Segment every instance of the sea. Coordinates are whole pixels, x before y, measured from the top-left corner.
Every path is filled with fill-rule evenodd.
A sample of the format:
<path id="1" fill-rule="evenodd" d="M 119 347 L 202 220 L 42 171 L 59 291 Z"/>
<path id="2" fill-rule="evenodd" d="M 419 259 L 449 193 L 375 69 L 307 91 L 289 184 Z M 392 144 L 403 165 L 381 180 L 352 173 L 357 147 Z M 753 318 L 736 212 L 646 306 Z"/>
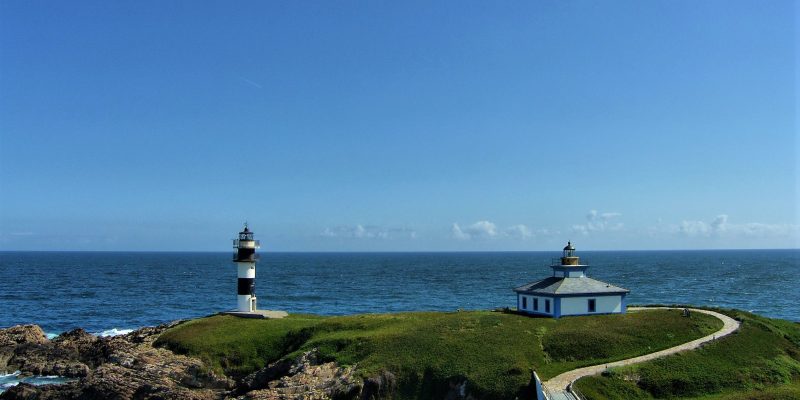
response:
<path id="1" fill-rule="evenodd" d="M 50 338 L 77 327 L 102 337 L 124 334 L 140 327 L 205 316 L 236 308 L 237 272 L 231 253 L 191 252 L 0 252 L 0 328 L 21 324 L 39 324 Z M 561 254 L 556 252 L 313 253 L 284 253 L 262 252 L 257 267 L 256 290 L 259 308 L 326 315 L 420 311 L 485 310 L 516 306 L 514 287 L 552 275 L 550 266 Z M 579 253 L 589 276 L 629 289 L 628 304 L 687 304 L 741 309 L 770 317 L 800 321 L 800 249 L 788 250 L 626 251 L 588 251 Z M 17 371 L 0 371 L 0 393 L 22 381 L 34 384 L 62 383 L 70 379 L 56 376 L 23 376 Z"/>
<path id="2" fill-rule="evenodd" d="M 200 317 L 235 308 L 237 276 L 231 253 L 191 252 L 0 252 L 0 327 L 34 323 L 39 325 L 51 336 L 79 327 L 97 335 L 114 335 L 175 320 Z M 561 252 L 442 252 L 420 253 L 278 253 L 262 251 L 257 266 L 256 290 L 259 308 L 328 315 L 432 310 L 436 311 L 483 310 L 516 306 L 516 298 L 512 288 L 552 275 L 549 265 Z M 629 289 L 628 304 L 688 304 L 742 309 L 770 317 L 800 321 L 800 249 L 786 250 L 632 251 L 584 251 L 579 253 L 583 262 L 590 265 L 586 275 Z"/>

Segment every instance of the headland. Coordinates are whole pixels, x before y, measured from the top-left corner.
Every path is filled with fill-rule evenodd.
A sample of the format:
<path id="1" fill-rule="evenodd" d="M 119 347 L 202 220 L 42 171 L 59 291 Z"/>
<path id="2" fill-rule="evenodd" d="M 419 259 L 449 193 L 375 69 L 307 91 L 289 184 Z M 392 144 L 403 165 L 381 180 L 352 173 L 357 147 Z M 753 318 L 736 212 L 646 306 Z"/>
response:
<path id="1" fill-rule="evenodd" d="M 722 320 L 697 312 L 687 317 L 679 310 L 633 310 L 627 314 L 571 317 L 556 319 L 534 317 L 499 311 L 420 312 L 341 316 L 291 315 L 282 319 L 248 319 L 219 315 L 143 329 L 124 335 L 102 339 L 77 329 L 49 341 L 36 325 L 0 330 L 0 369 L 23 374 L 68 376 L 76 379 L 60 385 L 37 386 L 22 383 L 0 394 L 1 399 L 40 398 L 75 398 L 314 399 L 449 398 L 498 399 L 533 398 L 535 389 L 533 370 L 545 381 L 574 369 L 642 356 L 696 340 L 722 329 Z M 712 395 L 722 399 L 767 398 L 796 398 L 800 391 L 800 324 L 733 310 L 715 310 L 741 322 L 740 330 L 694 349 L 637 364 L 604 370 L 602 374 L 579 379 L 573 386 L 585 397 L 594 399 L 671 397 L 690 398 Z"/>

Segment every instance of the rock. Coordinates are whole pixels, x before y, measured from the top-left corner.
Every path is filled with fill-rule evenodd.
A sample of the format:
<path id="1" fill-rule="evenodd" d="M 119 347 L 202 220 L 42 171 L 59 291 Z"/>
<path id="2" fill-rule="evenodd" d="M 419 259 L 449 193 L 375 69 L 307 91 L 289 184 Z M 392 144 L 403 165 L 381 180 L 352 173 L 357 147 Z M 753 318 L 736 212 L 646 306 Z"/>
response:
<path id="1" fill-rule="evenodd" d="M 300 355 L 287 366 L 287 361 L 280 361 L 261 370 L 245 379 L 251 384 L 255 383 L 264 389 L 249 390 L 252 386 L 240 388 L 247 392 L 244 398 L 258 400 L 286 400 L 290 399 L 301 400 L 334 399 L 357 399 L 361 390 L 362 384 L 354 375 L 354 367 L 340 367 L 335 362 L 321 363 L 316 349 Z M 268 379 L 272 377 L 279 376 L 281 372 L 284 374 L 277 379 Z"/>
<path id="2" fill-rule="evenodd" d="M 21 383 L 8 389 L 8 390 L 0 395 L 0 399 L 27 400 L 49 400 L 76 399 L 79 394 L 77 382 L 72 382 L 59 385 L 51 385 L 37 386 L 25 383 Z"/>
<path id="3" fill-rule="evenodd" d="M 99 366 L 107 360 L 109 350 L 106 345 L 106 341 L 91 334 L 82 329 L 74 329 L 74 330 L 64 333 L 52 340 L 53 345 L 66 357 L 77 360 L 92 367 Z"/>
<path id="4" fill-rule="evenodd" d="M 12 345 L 29 344 L 43 344 L 49 341 L 44 332 L 38 325 L 18 325 L 12 327 L 0 330 L 0 347 Z"/>
<path id="5" fill-rule="evenodd" d="M 8 389 L 4 393 L 0 394 L 0 399 L 10 399 L 29 400 L 37 399 L 41 398 L 40 394 L 41 390 L 37 387 L 33 385 L 24 383 L 20 383 Z"/>
<path id="6" fill-rule="evenodd" d="M 198 359 L 173 353 L 166 349 L 153 347 L 153 343 L 161 333 L 178 323 L 172 323 L 154 327 L 143 328 L 125 335 L 105 338 L 93 336 L 81 329 L 68 332 L 51 341 L 47 340 L 40 328 L 33 326 L 0 329 L 0 349 L 6 353 L 5 364 L 28 375 L 55 375 L 79 378 L 72 382 L 39 386 L 21 384 L 0 395 L 0 399 L 79 399 L 83 400 L 104 399 L 191 399 L 195 400 L 228 399 L 310 400 L 323 399 L 379 399 L 392 397 L 396 393 L 397 384 L 395 376 L 388 371 L 367 379 L 357 377 L 354 366 L 344 367 L 334 362 L 323 362 L 316 349 L 304 353 L 294 359 L 278 361 L 242 379 L 238 384 L 226 377 L 215 374 L 211 368 Z M 463 398 L 466 382 L 456 382 L 451 388 L 452 393 L 461 395 L 453 398 Z"/>
<path id="7" fill-rule="evenodd" d="M 361 392 L 360 398 L 364 400 L 374 400 L 386 398 L 390 398 L 396 389 L 397 382 L 395 377 L 390 371 L 383 371 L 382 373 L 376 376 L 365 379 L 363 384 L 363 388 Z"/>
<path id="8" fill-rule="evenodd" d="M 0 330 L 0 372 L 13 370 L 17 369 L 10 363 L 17 347 L 23 345 L 39 345 L 49 342 L 43 330 L 38 325 L 18 325 L 12 327 Z"/>
<path id="9" fill-rule="evenodd" d="M 0 399 L 195 399 L 220 399 L 235 385 L 231 379 L 214 374 L 210 368 L 197 359 L 172 353 L 168 350 L 151 347 L 157 336 L 174 324 L 167 324 L 157 327 L 144 328 L 126 335 L 101 339 L 79 328 L 63 334 L 51 341 L 47 340 L 40 328 L 34 326 L 0 329 L 0 340 L 6 345 L 2 347 L 8 354 L 6 365 L 20 370 L 23 375 L 55 375 L 81 378 L 77 381 L 64 384 L 37 386 L 21 384 L 1 394 Z M 44 339 L 39 340 L 37 330 Z"/>
<path id="10" fill-rule="evenodd" d="M 284 359 L 271 364 L 245 377 L 237 386 L 237 393 L 242 394 L 249 391 L 267 388 L 270 382 L 278 379 L 283 376 L 287 375 L 292 368 L 294 361 Z"/>

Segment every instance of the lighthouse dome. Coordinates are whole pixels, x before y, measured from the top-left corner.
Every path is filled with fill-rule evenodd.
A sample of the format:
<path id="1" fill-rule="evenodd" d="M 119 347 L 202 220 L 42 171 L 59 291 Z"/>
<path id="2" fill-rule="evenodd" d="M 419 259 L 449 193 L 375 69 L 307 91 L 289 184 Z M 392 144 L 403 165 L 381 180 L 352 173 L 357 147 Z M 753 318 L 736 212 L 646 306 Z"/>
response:
<path id="1" fill-rule="evenodd" d="M 575 247 L 570 243 L 572 242 L 568 242 L 567 247 L 566 245 L 563 249 L 564 251 L 571 250 L 575 251 Z"/>

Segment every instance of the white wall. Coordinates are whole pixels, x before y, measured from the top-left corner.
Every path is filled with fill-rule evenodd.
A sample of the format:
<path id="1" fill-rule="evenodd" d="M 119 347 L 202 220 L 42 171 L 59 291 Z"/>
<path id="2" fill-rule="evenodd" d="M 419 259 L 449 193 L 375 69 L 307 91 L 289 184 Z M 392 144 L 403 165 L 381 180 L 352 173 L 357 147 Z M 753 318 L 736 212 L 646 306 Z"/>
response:
<path id="1" fill-rule="evenodd" d="M 588 307 L 588 299 L 596 299 L 596 308 L 594 313 L 600 314 L 603 313 L 618 313 L 622 311 L 622 295 L 608 295 L 606 296 L 567 297 L 561 298 L 561 306 L 560 310 L 562 316 L 580 314 L 589 314 Z"/>
<path id="2" fill-rule="evenodd" d="M 237 276 L 239 278 L 255 278 L 255 263 L 249 262 L 241 262 L 237 263 L 238 267 Z"/>
<path id="3" fill-rule="evenodd" d="M 253 311 L 251 308 L 251 298 L 253 298 L 249 295 L 237 295 L 237 311 L 244 312 L 248 312 Z"/>
<path id="4" fill-rule="evenodd" d="M 564 277 L 575 278 L 584 277 L 585 275 L 584 271 L 582 270 L 569 270 L 565 271 L 555 271 L 554 274 L 555 277 Z"/>
<path id="5" fill-rule="evenodd" d="M 546 314 L 553 314 L 555 306 L 554 299 L 549 298 L 518 294 L 518 309 L 520 310 L 536 312 Z M 545 301 L 550 299 L 550 311 L 545 313 Z M 534 310 L 533 306 L 534 298 L 538 298 L 538 310 Z M 527 298 L 527 307 L 523 308 L 522 305 L 522 299 L 523 297 Z"/>

